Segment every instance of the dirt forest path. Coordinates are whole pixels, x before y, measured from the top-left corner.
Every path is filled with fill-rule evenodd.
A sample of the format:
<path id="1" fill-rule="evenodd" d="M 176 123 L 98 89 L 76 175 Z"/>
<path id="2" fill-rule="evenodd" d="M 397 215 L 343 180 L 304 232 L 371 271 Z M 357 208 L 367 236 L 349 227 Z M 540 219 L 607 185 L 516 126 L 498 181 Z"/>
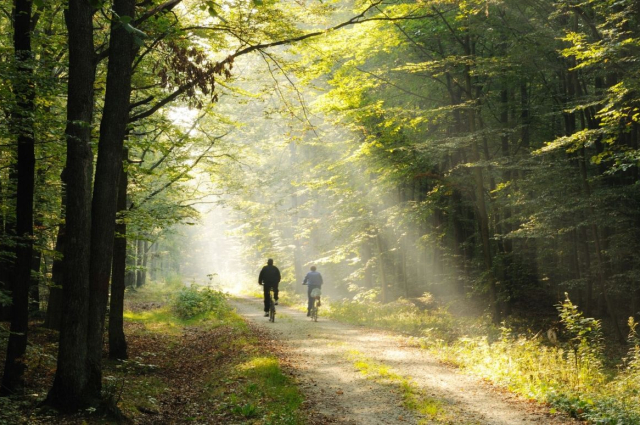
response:
<path id="1" fill-rule="evenodd" d="M 539 424 L 564 424 L 577 422 L 565 417 L 549 414 L 549 408 L 521 400 L 511 394 L 501 391 L 440 363 L 423 350 L 410 344 L 406 338 L 397 334 L 348 325 L 320 317 L 317 323 L 310 321 L 305 313 L 279 305 L 275 323 L 271 323 L 263 315 L 261 301 L 254 298 L 242 297 L 231 301 L 237 312 L 253 323 L 281 348 L 278 354 L 296 377 L 308 403 L 313 423 L 367 424 L 498 424 L 502 425 L 534 423 Z M 407 387 L 411 388 L 409 397 L 421 397 L 430 406 L 424 414 L 406 408 Z"/>

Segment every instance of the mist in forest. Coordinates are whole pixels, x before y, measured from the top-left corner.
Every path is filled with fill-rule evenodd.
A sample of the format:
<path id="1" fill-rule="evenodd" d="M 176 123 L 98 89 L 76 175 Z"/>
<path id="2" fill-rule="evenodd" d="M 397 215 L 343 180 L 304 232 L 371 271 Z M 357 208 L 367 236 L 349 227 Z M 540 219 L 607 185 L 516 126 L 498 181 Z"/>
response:
<path id="1" fill-rule="evenodd" d="M 370 149 L 366 139 L 317 107 L 322 93 L 297 81 L 293 74 L 276 74 L 268 72 L 273 63 L 246 57 L 235 65 L 244 90 L 260 94 L 260 98 L 247 103 L 246 97 L 232 93 L 223 94 L 216 108 L 236 123 L 221 142 L 234 153 L 201 170 L 198 179 L 209 179 L 211 186 L 220 196 L 213 196 L 197 209 L 201 217 L 190 226 L 179 226 L 180 270 L 186 284 L 194 283 L 219 287 L 231 292 L 257 290 L 257 274 L 268 258 L 273 258 L 283 275 L 281 289 L 302 293 L 301 281 L 312 264 L 317 266 L 326 281 L 322 292 L 331 297 L 390 301 L 399 297 L 419 297 L 444 281 L 458 281 L 456 268 L 442 263 L 436 271 L 430 260 L 434 254 L 425 247 L 436 239 L 409 214 L 416 213 L 420 186 L 396 188 L 375 166 L 363 149 Z M 172 119 L 185 129 L 190 128 L 196 116 L 193 111 L 177 110 Z M 283 50 L 279 59 L 286 63 L 292 55 Z M 326 86 L 326 81 L 316 80 L 314 86 Z"/>
<path id="2" fill-rule="evenodd" d="M 198 223 L 188 226 L 181 226 L 180 232 L 184 241 L 182 260 L 180 271 L 186 284 L 197 284 L 232 293 L 238 293 L 251 270 L 251 265 L 247 263 L 243 255 L 244 249 L 238 237 L 233 234 L 235 229 L 229 221 L 228 211 L 221 207 L 207 205 L 207 206 L 200 208 L 201 217 Z"/>
<path id="3" fill-rule="evenodd" d="M 637 221 L 636 164 L 594 139 L 581 146 L 580 132 L 596 138 L 601 124 L 592 103 L 567 115 L 566 107 L 555 102 L 562 97 L 571 106 L 586 100 L 571 97 L 582 90 L 601 93 L 600 74 L 584 74 L 574 88 L 564 85 L 566 74 L 540 74 L 541 64 L 521 52 L 538 51 L 549 70 L 565 66 L 555 59 L 565 46 L 558 38 L 537 30 L 538 23 L 517 7 L 509 10 L 508 19 L 516 27 L 524 23 L 532 38 L 514 38 L 511 51 L 489 50 L 475 53 L 473 69 L 452 65 L 466 63 L 472 41 L 454 34 L 468 31 L 454 11 L 439 17 L 451 25 L 440 26 L 428 18 L 408 22 L 404 30 L 377 21 L 345 28 L 316 40 L 270 50 L 269 54 L 240 58 L 234 65 L 234 85 L 242 90 L 221 89 L 216 111 L 230 127 L 221 143 L 231 150 L 228 157 L 203 171 L 219 193 L 229 228 L 201 232 L 218 234 L 190 251 L 206 253 L 197 262 L 200 277 L 232 265 L 250 285 L 267 258 L 273 258 L 283 273 L 283 287 L 295 290 L 311 264 L 318 265 L 335 297 L 391 302 L 400 298 L 416 300 L 429 292 L 449 305 L 454 298 L 463 312 L 470 300 L 478 307 L 473 313 L 489 313 L 496 322 L 518 310 L 539 309 L 552 316 L 565 291 L 589 314 L 607 315 L 616 323 L 615 298 L 622 299 L 625 312 L 638 311 L 639 296 L 624 297 L 625 290 L 637 295 Z M 479 40 L 496 47 L 512 35 L 500 33 L 500 13 L 489 13 L 489 9 L 464 11 Z M 611 117 L 610 140 L 632 146 Z M 515 76 L 507 65 L 493 70 L 488 64 L 502 60 L 520 64 Z M 220 237 L 233 234 L 233 243 L 228 250 Z M 227 255 L 223 266 L 209 266 Z M 213 226 L 205 217 L 202 226 Z"/>

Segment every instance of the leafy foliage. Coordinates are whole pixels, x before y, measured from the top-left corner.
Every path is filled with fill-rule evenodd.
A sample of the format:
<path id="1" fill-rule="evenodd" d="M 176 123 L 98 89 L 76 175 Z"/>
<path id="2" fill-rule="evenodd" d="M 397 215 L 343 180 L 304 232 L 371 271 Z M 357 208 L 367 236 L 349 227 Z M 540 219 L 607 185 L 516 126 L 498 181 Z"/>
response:
<path id="1" fill-rule="evenodd" d="M 182 319 L 191 319 L 197 316 L 212 313 L 222 316 L 229 311 L 225 300 L 226 296 L 224 293 L 207 288 L 200 288 L 195 285 L 191 285 L 180 290 L 174 297 L 172 303 L 172 308 L 176 315 Z"/>

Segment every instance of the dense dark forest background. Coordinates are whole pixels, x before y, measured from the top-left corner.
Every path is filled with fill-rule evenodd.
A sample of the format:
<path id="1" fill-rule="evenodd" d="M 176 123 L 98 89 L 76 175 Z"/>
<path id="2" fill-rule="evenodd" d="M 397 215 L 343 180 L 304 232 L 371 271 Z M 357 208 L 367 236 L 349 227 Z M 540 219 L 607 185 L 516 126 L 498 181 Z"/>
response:
<path id="1" fill-rule="evenodd" d="M 0 124 L 0 317 L 12 323 L 1 393 L 10 394 L 21 388 L 29 317 L 43 317 L 45 325 L 61 331 L 56 379 L 46 402 L 62 409 L 73 409 L 100 399 L 102 342 L 107 312 L 110 357 L 126 358 L 127 349 L 122 327 L 122 302 L 126 288 L 189 270 L 194 254 L 187 241 L 197 232 L 198 206 L 214 202 L 232 213 L 234 247 L 243 246 L 242 261 L 250 268 L 271 255 L 283 269 L 285 284 L 298 285 L 309 264 L 316 263 L 340 296 L 384 302 L 431 293 L 443 299 L 472 298 L 498 323 L 514 314 L 553 311 L 566 292 L 587 316 L 606 318 L 618 339 L 624 339 L 626 318 L 640 313 L 640 185 L 638 176 L 640 104 L 640 6 L 633 0 L 526 0 L 309 2 L 247 1 L 179 1 L 51 2 L 18 0 L 0 2 L 0 106 L 4 119 Z"/>

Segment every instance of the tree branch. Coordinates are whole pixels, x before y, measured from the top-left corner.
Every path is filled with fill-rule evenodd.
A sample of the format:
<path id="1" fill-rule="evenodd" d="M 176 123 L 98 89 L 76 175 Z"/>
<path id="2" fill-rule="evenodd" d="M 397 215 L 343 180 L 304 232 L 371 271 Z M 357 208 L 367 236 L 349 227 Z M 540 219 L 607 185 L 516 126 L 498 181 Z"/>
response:
<path id="1" fill-rule="evenodd" d="M 129 119 L 129 123 L 135 122 L 147 117 L 153 114 L 167 104 L 174 100 L 189 89 L 195 86 L 196 82 L 193 81 L 183 85 L 171 94 L 160 101 L 148 110 L 133 116 Z"/>
<path id="2" fill-rule="evenodd" d="M 166 11 L 170 11 L 177 5 L 183 1 L 181 0 L 171 0 L 159 5 L 154 8 L 149 10 L 143 14 L 137 19 L 134 22 L 134 26 L 136 26 L 157 14 Z"/>
<path id="3" fill-rule="evenodd" d="M 224 137 L 231 132 L 226 133 L 215 137 L 211 143 L 207 148 L 194 162 L 191 166 L 187 167 L 184 171 L 180 173 L 168 182 L 159 188 L 154 191 L 146 197 L 138 204 L 132 204 L 129 209 L 130 210 L 137 208 L 145 203 L 166 189 L 186 175 L 189 172 L 194 169 L 201 160 L 207 156 L 208 152 L 212 149 L 216 142 L 218 140 Z"/>

